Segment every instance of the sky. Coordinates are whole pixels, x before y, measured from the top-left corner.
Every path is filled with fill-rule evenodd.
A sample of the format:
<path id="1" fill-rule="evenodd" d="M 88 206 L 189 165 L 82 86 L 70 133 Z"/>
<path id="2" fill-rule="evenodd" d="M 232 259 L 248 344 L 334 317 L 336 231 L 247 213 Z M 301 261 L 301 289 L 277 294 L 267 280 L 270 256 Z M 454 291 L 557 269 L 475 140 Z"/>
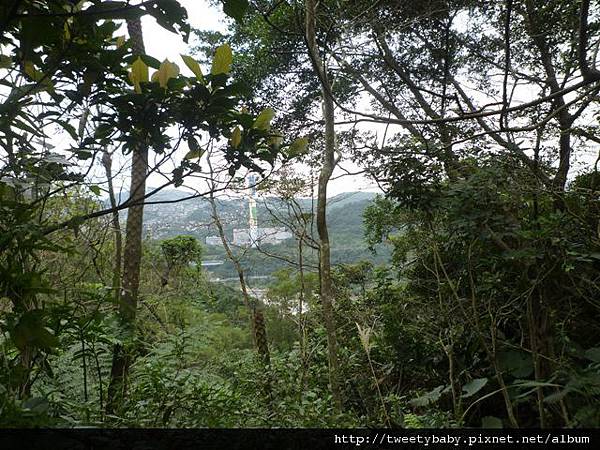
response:
<path id="1" fill-rule="evenodd" d="M 168 59 L 172 62 L 176 62 L 184 73 L 192 75 L 187 68 L 181 61 L 180 54 L 189 55 L 194 44 L 194 37 L 190 36 L 189 44 L 184 43 L 180 35 L 172 33 L 158 25 L 152 17 L 145 16 L 142 21 L 146 50 L 148 54 L 160 60 Z M 188 10 L 189 22 L 192 28 L 214 31 L 225 31 L 228 19 L 219 7 L 211 7 L 206 0 L 178 0 Z M 344 172 L 336 170 L 328 187 L 328 196 L 334 196 L 342 192 L 357 191 L 379 191 L 376 184 L 360 175 L 342 176 Z M 164 178 L 151 175 L 148 181 L 148 186 L 157 186 L 164 183 Z M 342 165 L 346 170 L 353 173 L 359 170 L 356 165 L 347 162 Z M 179 156 L 183 157 L 187 150 L 182 150 Z M 200 186 L 191 186 L 197 188 Z"/>

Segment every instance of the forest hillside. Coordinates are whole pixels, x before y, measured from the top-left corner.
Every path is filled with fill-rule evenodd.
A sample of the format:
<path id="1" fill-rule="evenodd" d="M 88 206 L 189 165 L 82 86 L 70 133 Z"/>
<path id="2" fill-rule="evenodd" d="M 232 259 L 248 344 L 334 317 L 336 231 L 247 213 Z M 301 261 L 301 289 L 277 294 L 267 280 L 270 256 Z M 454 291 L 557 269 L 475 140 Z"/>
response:
<path id="1" fill-rule="evenodd" d="M 600 428 L 600 14 L 600 4 L 586 0 L 477 0 L 379 1 L 349 0 L 81 0 L 1 0 L 0 5 L 0 428 L 407 428 L 510 429 Z"/>

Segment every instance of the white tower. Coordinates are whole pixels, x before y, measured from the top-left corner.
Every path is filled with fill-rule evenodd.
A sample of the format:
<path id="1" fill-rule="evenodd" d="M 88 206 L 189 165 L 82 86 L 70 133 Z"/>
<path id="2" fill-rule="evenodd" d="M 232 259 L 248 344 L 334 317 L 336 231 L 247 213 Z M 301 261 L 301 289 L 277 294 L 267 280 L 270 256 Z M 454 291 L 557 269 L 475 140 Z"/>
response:
<path id="1" fill-rule="evenodd" d="M 258 228 L 257 210 L 256 199 L 256 184 L 258 180 L 256 175 L 250 175 L 247 177 L 248 187 L 250 188 L 249 207 L 249 235 L 251 242 L 251 246 L 256 246 L 257 241 L 259 237 Z"/>

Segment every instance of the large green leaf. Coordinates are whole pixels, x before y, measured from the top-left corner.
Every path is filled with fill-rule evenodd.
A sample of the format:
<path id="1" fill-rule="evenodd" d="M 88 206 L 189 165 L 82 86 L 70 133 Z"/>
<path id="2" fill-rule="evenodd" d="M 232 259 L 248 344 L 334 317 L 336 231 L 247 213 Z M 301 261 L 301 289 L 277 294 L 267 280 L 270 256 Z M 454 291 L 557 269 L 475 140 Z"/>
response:
<path id="1" fill-rule="evenodd" d="M 31 411 L 41 414 L 45 412 L 49 409 L 49 402 L 45 398 L 39 397 L 31 397 L 23 402 L 22 407 Z"/>
<path id="2" fill-rule="evenodd" d="M 464 393 L 461 397 L 469 397 L 480 391 L 488 382 L 487 378 L 477 378 L 464 385 L 462 389 L 463 389 Z"/>
<path id="3" fill-rule="evenodd" d="M 231 138 L 231 146 L 234 148 L 238 148 L 242 140 L 242 135 L 241 130 L 238 126 L 233 130 Z"/>
<path id="4" fill-rule="evenodd" d="M 112 1 L 108 0 L 98 4 L 93 5 L 86 9 L 84 12 L 86 16 L 90 17 L 106 19 L 133 19 L 144 15 L 144 11 L 137 6 L 130 5 L 129 2 L 121 1 Z"/>
<path id="5" fill-rule="evenodd" d="M 431 391 L 424 394 L 416 398 L 409 401 L 412 406 L 421 407 L 429 405 L 429 404 L 437 402 L 446 389 L 444 385 L 440 385 Z"/>
<path id="6" fill-rule="evenodd" d="M 158 82 L 161 87 L 166 89 L 169 79 L 176 78 L 179 74 L 179 68 L 176 64 L 169 61 L 166 58 L 161 64 L 158 71 L 153 74 L 152 81 L 154 82 Z"/>
<path id="7" fill-rule="evenodd" d="M 503 372 L 508 373 L 515 378 L 527 378 L 533 371 L 533 363 L 530 355 L 524 352 L 516 350 L 509 350 L 507 351 L 499 352 L 498 357 L 498 362 Z"/>
<path id="8" fill-rule="evenodd" d="M 148 67 L 139 56 L 131 66 L 130 69 L 129 77 L 134 86 L 136 93 L 141 93 L 141 89 L 140 82 L 148 82 Z"/>
<path id="9" fill-rule="evenodd" d="M 146 54 L 143 54 L 138 56 L 149 68 L 153 68 L 158 70 L 160 68 L 161 62 L 157 59 L 151 56 Z"/>
<path id="10" fill-rule="evenodd" d="M 253 128 L 261 130 L 269 130 L 271 121 L 274 117 L 276 113 L 270 108 L 266 108 L 258 115 L 253 124 Z"/>
<path id="11" fill-rule="evenodd" d="M 198 159 L 202 157 L 206 150 L 202 149 L 197 149 L 195 150 L 190 150 L 184 157 L 185 161 L 186 160 Z"/>
<path id="12" fill-rule="evenodd" d="M 309 141 L 307 137 L 303 137 L 295 140 L 290 146 L 288 150 L 288 157 L 292 158 L 304 155 L 308 148 Z"/>
<path id="13" fill-rule="evenodd" d="M 0 69 L 6 69 L 11 67 L 13 63 L 12 58 L 9 56 L 4 55 L 0 55 Z"/>
<path id="14" fill-rule="evenodd" d="M 180 55 L 182 59 L 188 68 L 193 72 L 197 79 L 199 81 L 204 84 L 205 83 L 204 79 L 199 63 L 193 58 L 189 56 L 185 55 Z"/>
<path id="15" fill-rule="evenodd" d="M 228 44 L 223 44 L 216 49 L 212 64 L 211 70 L 211 74 L 214 75 L 225 74 L 229 73 L 233 61 L 233 57 L 231 49 Z"/>
<path id="16" fill-rule="evenodd" d="M 521 392 L 520 394 L 515 396 L 514 399 L 527 398 L 532 392 L 538 388 L 563 388 L 560 384 L 549 382 L 530 380 L 516 380 L 510 387 L 515 388 Z"/>
<path id="17" fill-rule="evenodd" d="M 58 341 L 57 337 L 46 329 L 43 322 L 43 312 L 40 310 L 32 310 L 23 314 L 11 332 L 11 336 L 16 347 L 22 350 L 28 347 L 34 347 L 49 350 L 58 346 Z"/>

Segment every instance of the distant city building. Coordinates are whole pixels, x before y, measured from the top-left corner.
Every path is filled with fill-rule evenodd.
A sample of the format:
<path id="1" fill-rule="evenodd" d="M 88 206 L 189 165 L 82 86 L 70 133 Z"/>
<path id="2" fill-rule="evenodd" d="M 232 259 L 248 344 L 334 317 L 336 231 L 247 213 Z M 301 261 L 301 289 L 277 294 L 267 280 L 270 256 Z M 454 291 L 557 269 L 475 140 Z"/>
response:
<path id="1" fill-rule="evenodd" d="M 282 226 L 277 228 L 259 228 L 259 234 L 263 233 L 262 234 L 262 242 L 272 244 L 277 244 L 293 237 L 292 233 Z"/>
<path id="2" fill-rule="evenodd" d="M 234 245 L 245 246 L 265 244 L 279 244 L 284 241 L 293 237 L 292 233 L 288 231 L 283 227 L 271 227 L 269 228 L 243 229 L 234 229 L 232 242 Z M 213 246 L 223 245 L 219 236 L 208 236 L 205 241 L 206 245 Z"/>
<path id="3" fill-rule="evenodd" d="M 242 232 L 238 238 L 255 247 L 260 240 L 258 224 L 256 197 L 256 185 L 258 178 L 252 174 L 247 177 L 248 186 L 250 189 L 250 194 L 248 202 L 249 212 L 249 228 L 247 231 L 248 236 L 243 236 Z M 234 229 L 234 244 L 236 240 Z"/>
<path id="4" fill-rule="evenodd" d="M 233 244 L 238 245 L 250 245 L 252 242 L 252 234 L 250 229 L 233 229 Z"/>
<path id="5" fill-rule="evenodd" d="M 288 231 L 283 227 L 259 228 L 258 223 L 256 195 L 256 185 L 259 179 L 254 175 L 250 175 L 247 179 L 248 188 L 250 189 L 250 194 L 248 198 L 248 209 L 249 213 L 248 220 L 248 228 L 238 229 L 233 229 L 233 244 L 241 246 L 256 246 L 262 244 L 278 244 L 288 239 L 292 238 L 292 233 Z M 220 237 L 216 236 L 208 236 L 206 239 L 206 245 L 222 245 Z"/>
<path id="6" fill-rule="evenodd" d="M 269 244 L 278 244 L 285 240 L 292 238 L 292 233 L 288 231 L 283 227 L 274 227 L 270 228 L 240 229 L 233 229 L 233 243 L 236 245 L 246 245 Z"/>
<path id="7" fill-rule="evenodd" d="M 210 236 L 206 237 L 206 245 L 213 246 L 218 246 L 222 245 L 222 242 L 220 236 Z"/>

